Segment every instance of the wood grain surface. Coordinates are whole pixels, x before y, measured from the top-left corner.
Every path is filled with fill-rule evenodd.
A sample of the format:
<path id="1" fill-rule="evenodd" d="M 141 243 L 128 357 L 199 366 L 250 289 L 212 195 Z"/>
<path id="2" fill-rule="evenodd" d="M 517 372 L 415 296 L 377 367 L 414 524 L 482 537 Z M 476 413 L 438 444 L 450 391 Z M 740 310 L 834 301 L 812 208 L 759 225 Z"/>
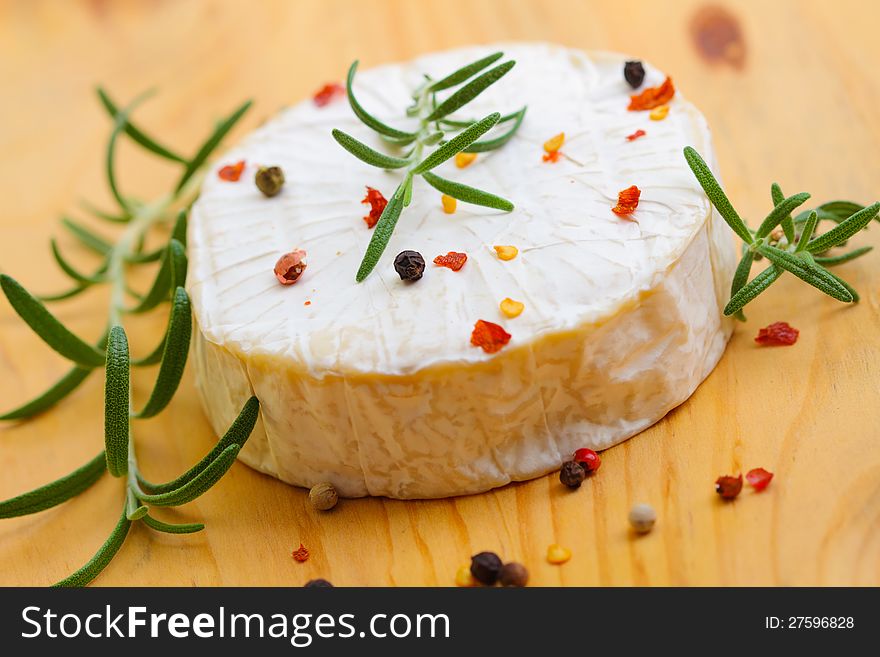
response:
<path id="1" fill-rule="evenodd" d="M 296 585 L 321 576 L 339 585 L 451 585 L 456 569 L 476 551 L 491 550 L 528 565 L 534 585 L 880 585 L 880 253 L 874 252 L 840 270 L 862 294 L 862 303 L 845 307 L 787 276 L 749 308 L 749 323 L 739 326 L 720 365 L 690 400 L 643 434 L 604 453 L 602 470 L 575 493 L 550 476 L 476 496 L 435 501 L 348 500 L 326 515 L 311 510 L 306 493 L 236 464 L 221 484 L 196 502 L 161 518 L 207 522 L 204 533 L 185 537 L 156 534 L 139 525 L 97 585 Z M 699 1 L 334 0 L 273 2 L 123 1 L 0 1 L 0 268 L 39 293 L 67 285 L 51 259 L 47 240 L 54 234 L 81 265 L 92 260 L 59 230 L 57 220 L 83 197 L 111 207 L 103 176 L 103 148 L 110 126 L 92 91 L 99 82 L 123 100 L 155 85 L 161 92 L 138 112 L 139 121 L 166 142 L 191 152 L 219 118 L 248 96 L 257 104 L 233 140 L 284 105 L 307 97 L 325 82 L 340 79 L 353 58 L 369 66 L 453 46 L 513 39 L 550 40 L 579 48 L 621 50 L 655 62 L 703 110 L 712 126 L 724 180 L 737 207 L 755 223 L 769 210 L 769 183 L 777 180 L 787 193 L 809 190 L 817 201 L 848 198 L 865 203 L 880 198 L 880 77 L 874 45 L 880 5 L 869 0 L 725 2 L 709 10 Z M 0 521 L 0 585 L 45 585 L 83 565 L 113 528 L 121 505 L 122 482 L 105 476 L 94 488 L 61 507 L 20 519 Z M 98 374 L 54 410 L 30 422 L 0 425 L 0 500 L 31 489 L 87 461 L 103 446 L 102 382 Z M 201 457 L 214 441 L 188 373 L 168 411 L 135 427 L 140 461 L 148 477 L 160 480 L 177 474 Z M 0 305 L 0 408 L 10 408 L 40 392 L 69 366 L 34 337 L 4 301 Z M 120 155 L 122 186 L 144 199 L 167 189 L 177 172 L 125 143 Z M 62 320 L 87 339 L 99 336 L 107 298 L 98 290 L 55 306 Z M 759 466 L 776 473 L 769 490 L 724 504 L 713 491 L 715 477 Z M 166 309 L 128 323 L 135 354 L 150 351 L 163 331 Z M 802 331 L 792 348 L 758 348 L 753 339 L 759 327 L 784 319 Z M 627 511 L 638 500 L 653 504 L 660 518 L 653 534 L 635 538 L 627 528 Z M 564 566 L 550 566 L 544 556 L 551 542 L 570 547 L 575 556 Z M 152 385 L 155 367 L 135 377 L 134 398 L 144 400 Z M 307 563 L 295 563 L 289 553 L 302 542 L 312 551 Z M 857 242 L 880 245 L 876 225 Z"/>

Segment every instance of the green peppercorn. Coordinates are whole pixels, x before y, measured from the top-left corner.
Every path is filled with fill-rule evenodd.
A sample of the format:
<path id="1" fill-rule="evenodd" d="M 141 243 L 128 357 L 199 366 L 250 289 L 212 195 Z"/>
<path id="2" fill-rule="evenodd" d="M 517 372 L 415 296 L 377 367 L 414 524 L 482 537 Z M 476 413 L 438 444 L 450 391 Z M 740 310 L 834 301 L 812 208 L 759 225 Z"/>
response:
<path id="1" fill-rule="evenodd" d="M 504 564 L 499 573 L 498 581 L 502 586 L 509 587 L 525 587 L 528 581 L 529 575 L 528 571 L 521 563 L 512 562 Z"/>
<path id="2" fill-rule="evenodd" d="M 472 576 L 478 581 L 487 585 L 493 585 L 497 580 L 503 564 L 497 554 L 490 552 L 483 552 L 473 555 L 470 568 Z"/>
<path id="3" fill-rule="evenodd" d="M 325 579 L 318 579 L 309 580 L 304 586 L 304 588 L 332 588 L 335 586 Z"/>
<path id="4" fill-rule="evenodd" d="M 561 483 L 572 489 L 579 488 L 581 484 L 586 478 L 586 471 L 580 463 L 575 461 L 565 461 L 562 466 L 559 475 Z"/>
<path id="5" fill-rule="evenodd" d="M 630 524 L 637 533 L 646 533 L 650 532 L 654 525 L 657 517 L 654 508 L 647 504 L 636 504 L 631 509 L 628 516 Z"/>
<path id="6" fill-rule="evenodd" d="M 272 197 L 278 194 L 284 184 L 285 180 L 283 172 L 281 168 L 277 166 L 260 167 L 255 174 L 255 183 L 259 190 L 267 197 Z"/>
<path id="7" fill-rule="evenodd" d="M 401 251 L 395 258 L 394 263 L 395 270 L 400 276 L 401 280 L 413 282 L 422 278 L 425 267 L 425 262 L 423 257 L 420 253 L 410 250 Z"/>
<path id="8" fill-rule="evenodd" d="M 641 61 L 626 61 L 624 68 L 624 77 L 628 84 L 634 89 L 638 88 L 644 80 L 645 72 L 643 65 Z"/>

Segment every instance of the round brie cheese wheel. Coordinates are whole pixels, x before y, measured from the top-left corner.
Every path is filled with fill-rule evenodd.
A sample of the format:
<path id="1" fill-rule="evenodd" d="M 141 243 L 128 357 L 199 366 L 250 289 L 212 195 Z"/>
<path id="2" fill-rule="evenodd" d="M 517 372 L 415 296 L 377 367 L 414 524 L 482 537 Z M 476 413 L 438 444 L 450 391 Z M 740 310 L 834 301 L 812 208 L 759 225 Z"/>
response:
<path id="1" fill-rule="evenodd" d="M 455 117 L 469 120 L 529 107 L 517 134 L 502 148 L 481 154 L 465 169 L 448 160 L 433 172 L 512 200 L 516 209 L 505 212 L 459 202 L 453 215 L 444 212 L 440 193 L 416 176 L 412 196 L 376 269 L 360 284 L 354 278 L 372 233 L 363 218 L 370 208 L 362 203 L 368 185 L 390 198 L 404 173 L 373 168 L 342 149 L 330 134 L 335 127 L 386 153 L 394 150 L 355 117 L 344 96 L 320 108 L 311 99 L 285 110 L 225 155 L 208 176 L 190 217 L 188 285 L 196 322 L 194 349 L 197 381 L 208 416 L 218 433 L 226 428 L 250 394 L 261 400 L 261 418 L 239 457 L 254 468 L 301 487 L 330 481 L 343 496 L 435 497 L 474 493 L 556 470 L 578 447 L 604 449 L 640 432 L 687 398 L 718 362 L 732 329 L 722 314 L 736 262 L 732 239 L 686 164 L 681 149 L 691 144 L 716 168 L 708 128 L 702 115 L 677 91 L 663 120 L 651 120 L 647 111 L 627 111 L 631 89 L 623 77 L 624 55 L 584 52 L 555 45 L 510 43 L 449 51 L 357 73 L 354 89 L 360 103 L 382 121 L 407 130 L 415 126 L 403 111 L 426 74 L 436 79 L 498 49 L 517 65 Z M 307 252 L 307 269 L 294 285 L 280 285 L 272 270 L 279 256 L 297 248 Z M 494 354 L 470 343 L 477 320 L 499 324 L 512 338 Z M 427 264 L 422 280 L 405 283 L 393 269 L 394 256 L 405 249 L 420 252 Z M 267 199 L 253 183 L 258 166 L 281 166 L 287 181 L 279 195 Z M 628 218 L 611 212 L 620 191 L 634 185 L 642 191 L 637 210 Z M 467 253 L 467 263 L 458 271 L 432 264 L 435 257 L 451 251 Z M 543 143 L 561 131 L 566 135 L 558 161 L 545 161 Z M 247 165 L 239 182 L 221 180 L 218 168 L 243 159 Z M 525 305 L 520 315 L 508 319 L 499 307 L 507 297 Z M 647 64 L 644 87 L 661 85 L 666 75 Z M 517 247 L 514 260 L 499 259 L 495 245 Z M 647 134 L 627 141 L 639 129 Z"/>

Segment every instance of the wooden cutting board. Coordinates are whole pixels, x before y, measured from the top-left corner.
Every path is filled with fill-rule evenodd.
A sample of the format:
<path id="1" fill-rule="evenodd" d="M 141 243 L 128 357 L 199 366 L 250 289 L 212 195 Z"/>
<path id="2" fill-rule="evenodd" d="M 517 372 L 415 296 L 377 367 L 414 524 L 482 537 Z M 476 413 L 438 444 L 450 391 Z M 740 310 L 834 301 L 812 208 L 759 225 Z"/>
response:
<path id="1" fill-rule="evenodd" d="M 477 551 L 490 550 L 528 565 L 535 585 L 880 585 L 880 251 L 840 268 L 862 295 L 862 303 L 845 307 L 787 276 L 752 306 L 716 370 L 688 401 L 646 432 L 604 453 L 602 469 L 576 493 L 566 490 L 554 475 L 471 497 L 433 501 L 347 500 L 327 515 L 311 511 L 306 493 L 236 464 L 219 486 L 196 502 L 161 518 L 207 522 L 204 533 L 176 538 L 137 527 L 96 585 L 298 585 L 317 576 L 341 585 L 451 585 L 456 569 Z M 630 51 L 670 72 L 680 89 L 702 108 L 712 126 L 725 184 L 739 210 L 755 224 L 769 209 L 769 184 L 776 179 L 787 193 L 808 189 L 818 203 L 841 197 L 868 203 L 880 197 L 880 75 L 872 52 L 880 4 L 845 0 L 724 2 L 721 15 L 695 1 L 491 1 L 137 2 L 0 2 L 0 191 L 0 269 L 39 293 L 67 286 L 48 253 L 48 238 L 54 235 L 80 265 L 91 261 L 59 228 L 57 218 L 84 197 L 111 208 L 102 170 L 109 121 L 96 103 L 92 88 L 100 82 L 123 101 L 154 85 L 161 92 L 138 112 L 139 122 L 168 142 L 190 152 L 219 118 L 248 96 L 257 103 L 233 140 L 282 106 L 308 96 L 327 81 L 339 80 L 354 57 L 369 66 L 459 45 L 516 39 L 551 40 L 580 48 Z M 121 504 L 121 482 L 108 476 L 83 495 L 56 509 L 0 524 L 0 585 L 50 584 L 86 562 L 115 524 Z M 30 422 L 0 426 L 0 499 L 10 497 L 64 474 L 94 456 L 102 446 L 102 381 L 98 374 L 56 409 Z M 200 408 L 190 370 L 167 412 L 136 426 L 137 446 L 145 473 L 158 481 L 179 474 L 209 449 L 214 438 Z M 0 408 L 10 408 L 40 392 L 68 366 L 30 333 L 4 300 L 0 305 Z M 120 185 L 144 199 L 166 190 L 177 172 L 125 143 L 120 153 Z M 769 490 L 724 504 L 713 491 L 715 477 L 759 466 L 776 473 Z M 62 320 L 87 339 L 100 333 L 107 299 L 97 292 L 54 306 Z M 128 323 L 135 354 L 150 351 L 163 332 L 166 309 Z M 759 348 L 753 340 L 758 328 L 780 319 L 802 330 L 794 348 Z M 653 504 L 660 518 L 653 534 L 637 538 L 628 531 L 627 510 L 638 500 Z M 575 556 L 564 566 L 549 566 L 544 557 L 550 543 L 568 546 Z M 156 369 L 137 373 L 134 395 L 144 400 Z M 307 563 L 295 563 L 289 553 L 302 542 L 312 553 Z M 876 225 L 856 242 L 880 244 Z M 150 271 L 134 284 L 148 286 Z"/>

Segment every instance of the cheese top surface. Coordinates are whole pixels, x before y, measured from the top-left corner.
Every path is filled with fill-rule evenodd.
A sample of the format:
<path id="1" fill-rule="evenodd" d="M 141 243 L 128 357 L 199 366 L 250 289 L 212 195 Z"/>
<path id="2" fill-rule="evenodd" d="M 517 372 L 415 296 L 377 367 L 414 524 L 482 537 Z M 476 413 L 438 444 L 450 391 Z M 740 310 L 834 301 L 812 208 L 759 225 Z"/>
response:
<path id="1" fill-rule="evenodd" d="M 456 50 L 358 72 L 354 88 L 359 101 L 378 118 L 403 130 L 415 127 L 402 113 L 424 73 L 436 78 L 499 48 L 517 62 L 513 70 L 455 116 L 478 119 L 495 110 L 505 114 L 529 106 L 519 132 L 503 148 L 479 155 L 472 165 L 459 170 L 451 159 L 433 171 L 439 175 L 509 198 L 516 206 L 510 214 L 459 202 L 455 214 L 444 213 L 440 193 L 417 176 L 411 205 L 405 209 L 377 267 L 362 284 L 354 279 L 372 232 L 363 221 L 365 186 L 375 187 L 389 199 L 404 174 L 372 168 L 343 150 L 330 136 L 336 127 L 386 153 L 392 150 L 357 119 L 344 98 L 318 108 L 310 99 L 280 113 L 219 160 L 205 182 L 190 219 L 188 284 L 203 337 L 241 356 L 278 358 L 312 375 L 365 373 L 408 374 L 436 365 L 477 363 L 494 357 L 469 343 L 477 319 L 500 323 L 513 337 L 504 350 L 527 346 L 548 335 L 606 321 L 656 285 L 689 244 L 708 217 L 709 203 L 684 161 L 683 146 L 710 149 L 708 130 L 701 114 L 676 91 L 667 119 L 653 122 L 646 111 L 626 111 L 632 90 L 623 78 L 623 55 L 584 52 L 547 44 L 506 44 Z M 308 269 L 295 285 L 280 286 L 272 271 L 278 256 L 297 248 L 307 250 Z M 394 255 L 403 250 L 418 250 L 428 263 L 422 280 L 403 283 L 393 268 Z M 282 167 L 287 182 L 278 197 L 265 198 L 252 181 L 259 165 Z M 612 213 L 619 192 L 633 184 L 642 190 L 639 205 L 630 222 Z M 451 251 L 466 252 L 468 261 L 458 272 L 431 264 L 435 256 Z M 564 131 L 563 157 L 556 163 L 542 161 L 544 141 Z M 239 182 L 221 181 L 215 171 L 242 158 L 248 164 Z M 506 319 L 498 305 L 507 297 L 525 304 L 521 315 Z M 493 245 L 514 245 L 520 252 L 514 260 L 499 260 Z M 644 87 L 659 85 L 666 75 L 647 64 Z M 630 143 L 626 137 L 640 128 L 648 134 Z"/>

